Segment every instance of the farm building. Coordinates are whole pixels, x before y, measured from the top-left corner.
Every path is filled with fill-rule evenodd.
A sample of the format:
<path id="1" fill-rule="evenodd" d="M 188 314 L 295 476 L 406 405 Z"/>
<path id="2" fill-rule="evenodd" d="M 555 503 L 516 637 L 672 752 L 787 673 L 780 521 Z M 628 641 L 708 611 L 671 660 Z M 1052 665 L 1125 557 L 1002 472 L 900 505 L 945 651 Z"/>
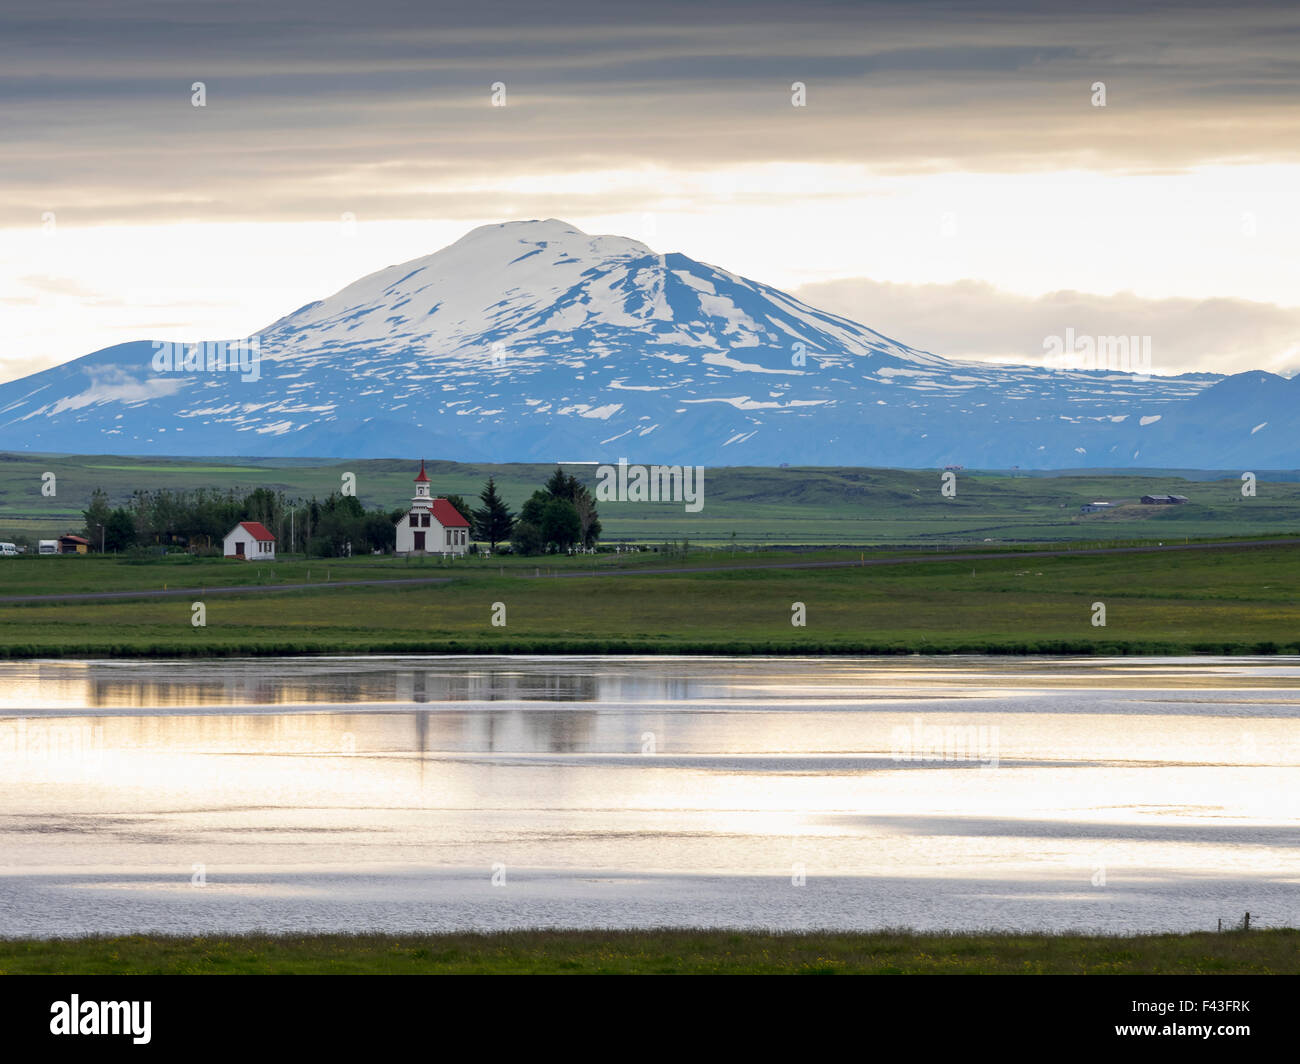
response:
<path id="1" fill-rule="evenodd" d="M 275 559 L 275 537 L 259 522 L 247 521 L 238 523 L 223 539 L 223 556 L 230 558 L 237 558 L 245 560 L 271 561 Z"/>
<path id="2" fill-rule="evenodd" d="M 1109 501 L 1095 501 L 1082 505 L 1080 509 L 1081 513 L 1086 514 L 1100 512 L 1113 508 L 1115 504 Z"/>
<path id="3" fill-rule="evenodd" d="M 89 540 L 80 536 L 69 534 L 60 537 L 58 542 L 60 554 L 86 554 L 89 549 Z"/>
<path id="4" fill-rule="evenodd" d="M 409 511 L 398 520 L 396 528 L 396 553 L 401 556 L 427 554 L 462 555 L 468 551 L 470 530 L 469 523 L 445 497 L 431 497 L 429 480 L 422 461 L 419 473 L 415 479 L 415 492 Z"/>
<path id="5" fill-rule="evenodd" d="M 1188 497 L 1180 495 L 1144 495 L 1141 500 L 1142 503 L 1148 505 L 1174 505 L 1187 503 L 1189 501 Z"/>

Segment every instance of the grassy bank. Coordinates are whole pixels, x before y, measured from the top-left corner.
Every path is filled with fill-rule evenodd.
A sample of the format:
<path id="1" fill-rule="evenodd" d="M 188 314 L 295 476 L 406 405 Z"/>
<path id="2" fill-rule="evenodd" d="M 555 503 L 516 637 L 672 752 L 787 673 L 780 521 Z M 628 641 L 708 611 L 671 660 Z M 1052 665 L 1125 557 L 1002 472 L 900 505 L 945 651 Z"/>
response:
<path id="1" fill-rule="evenodd" d="M 1101 937 L 1080 935 L 914 934 L 905 932 L 774 934 L 755 932 L 652 930 L 648 931 L 517 931 L 497 934 L 246 936 L 195 937 L 135 936 L 48 941 L 0 940 L 0 974 L 718 974 L 1300 974 L 1300 930 Z"/>
<path id="2" fill-rule="evenodd" d="M 603 575 L 550 579 L 463 565 L 444 585 L 357 587 L 203 595 L 207 624 L 194 627 L 191 597 L 0 605 L 0 656 L 24 657 L 50 655 L 195 656 L 326 653 L 713 653 L 740 654 L 1041 653 L 1051 654 L 1300 653 L 1300 545 L 1184 552 L 918 562 L 878 567 Z M 148 566 L 124 566 L 147 588 L 164 583 Z M 1098 602 L 1106 606 L 1106 626 L 1092 624 Z M 792 625 L 796 602 L 804 605 L 805 625 Z"/>

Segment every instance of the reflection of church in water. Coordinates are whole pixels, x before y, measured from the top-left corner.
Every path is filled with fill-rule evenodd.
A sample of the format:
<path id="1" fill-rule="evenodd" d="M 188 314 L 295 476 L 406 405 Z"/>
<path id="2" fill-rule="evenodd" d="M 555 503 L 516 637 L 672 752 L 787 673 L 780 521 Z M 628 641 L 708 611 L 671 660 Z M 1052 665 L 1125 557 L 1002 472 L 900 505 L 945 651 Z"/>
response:
<path id="1" fill-rule="evenodd" d="M 394 697 L 399 702 L 425 703 L 469 701 L 476 702 L 498 702 L 521 701 L 586 702 L 600 700 L 601 684 L 596 676 L 589 674 L 560 673 L 543 675 L 526 674 L 507 667 L 501 669 L 472 667 L 462 672 L 450 673 L 433 670 L 397 670 L 394 675 L 395 686 Z"/>

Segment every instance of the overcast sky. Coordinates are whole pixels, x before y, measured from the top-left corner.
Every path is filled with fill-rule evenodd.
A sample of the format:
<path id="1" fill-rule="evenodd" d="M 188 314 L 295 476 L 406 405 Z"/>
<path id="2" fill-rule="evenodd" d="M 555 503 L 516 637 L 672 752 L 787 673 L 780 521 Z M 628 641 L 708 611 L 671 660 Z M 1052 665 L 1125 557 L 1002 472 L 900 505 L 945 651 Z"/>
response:
<path id="1" fill-rule="evenodd" d="M 5 2 L 0 34 L 0 377 L 16 377 L 125 339 L 241 337 L 377 268 L 433 252 L 480 223 L 557 216 L 590 232 L 618 232 L 785 288 L 915 346 L 954 356 L 1041 361 L 1044 337 L 1065 332 L 1152 335 L 1154 371 L 1300 369 L 1300 218 L 1300 5 L 1277 4 L 779 3 L 407 3 Z M 806 106 L 792 107 L 793 83 L 804 83 Z M 194 82 L 203 82 L 206 106 L 193 107 Z M 505 84 L 505 106 L 493 106 L 493 83 Z"/>

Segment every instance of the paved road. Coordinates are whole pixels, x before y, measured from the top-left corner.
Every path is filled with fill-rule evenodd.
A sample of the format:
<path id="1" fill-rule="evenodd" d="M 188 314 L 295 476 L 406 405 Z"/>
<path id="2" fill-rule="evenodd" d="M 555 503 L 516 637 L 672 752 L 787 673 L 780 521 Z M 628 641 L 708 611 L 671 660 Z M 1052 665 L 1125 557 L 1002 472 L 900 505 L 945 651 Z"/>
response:
<path id="1" fill-rule="evenodd" d="M 1024 552 L 940 553 L 863 560 L 768 562 L 729 565 L 559 571 L 542 574 L 523 572 L 511 574 L 530 579 L 577 578 L 599 576 L 707 573 L 746 570 L 778 570 L 862 567 L 974 561 L 1111 555 L 1219 549 L 1245 550 L 1281 546 L 1300 547 L 1300 539 L 1280 539 L 1184 544 L 1028 551 Z M 201 595 L 257 593 L 373 586 L 397 587 L 445 584 L 455 577 L 417 578 L 377 579 L 175 589 L 136 590 L 0 596 L 0 604 L 44 603 L 197 596 Z"/>

